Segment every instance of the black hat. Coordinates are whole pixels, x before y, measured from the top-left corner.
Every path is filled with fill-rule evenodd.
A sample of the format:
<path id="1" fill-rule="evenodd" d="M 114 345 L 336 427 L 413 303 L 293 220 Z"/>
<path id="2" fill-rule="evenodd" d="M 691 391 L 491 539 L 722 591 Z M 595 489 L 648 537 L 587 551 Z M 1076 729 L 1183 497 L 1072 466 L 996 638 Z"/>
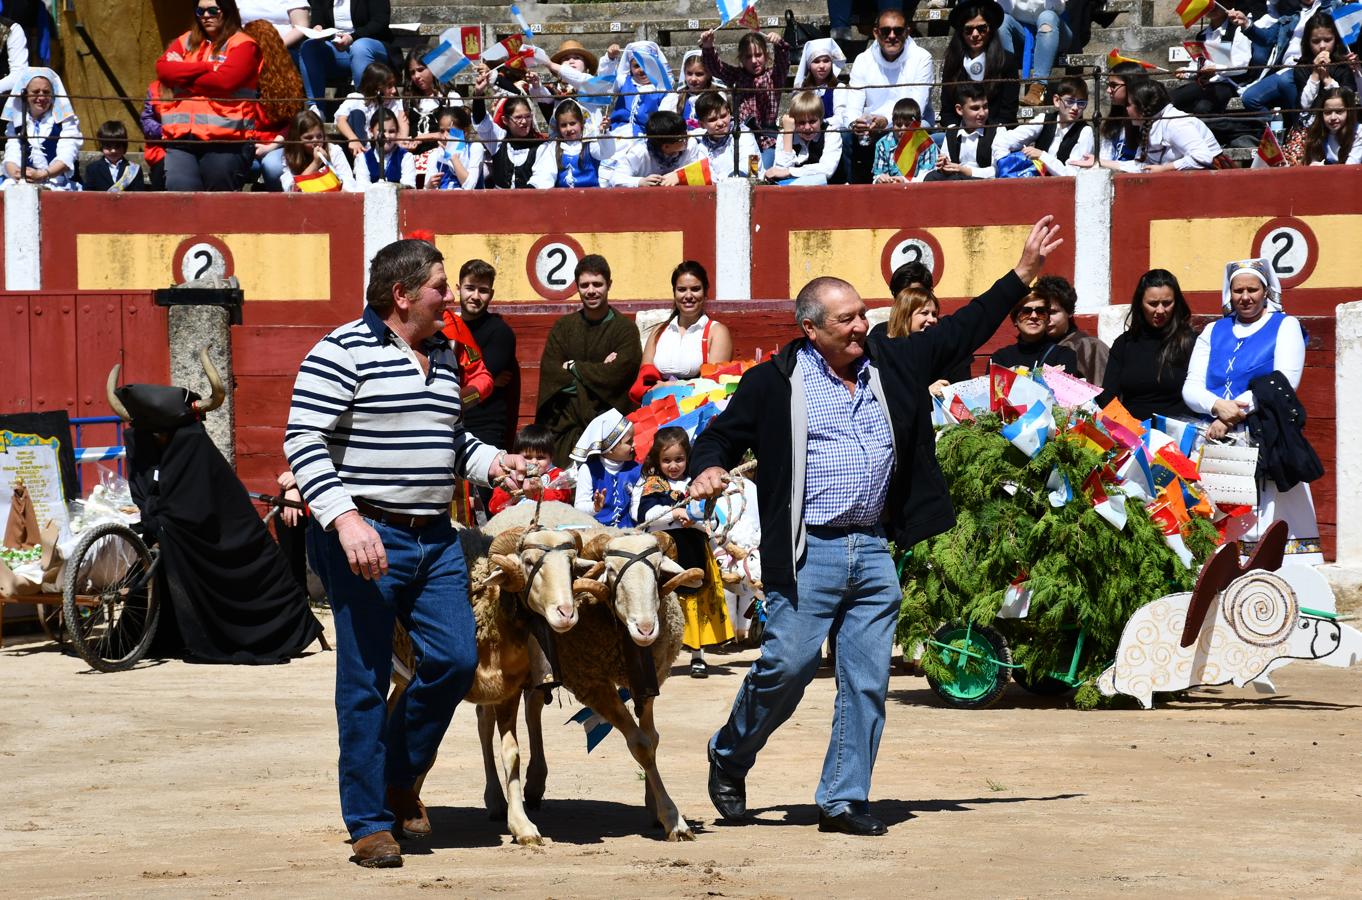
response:
<path id="1" fill-rule="evenodd" d="M 996 34 L 1002 26 L 1005 14 L 1001 6 L 994 0 L 962 0 L 952 9 L 949 20 L 952 29 L 960 32 L 966 22 L 978 15 L 982 15 L 990 27 L 991 32 Z"/>

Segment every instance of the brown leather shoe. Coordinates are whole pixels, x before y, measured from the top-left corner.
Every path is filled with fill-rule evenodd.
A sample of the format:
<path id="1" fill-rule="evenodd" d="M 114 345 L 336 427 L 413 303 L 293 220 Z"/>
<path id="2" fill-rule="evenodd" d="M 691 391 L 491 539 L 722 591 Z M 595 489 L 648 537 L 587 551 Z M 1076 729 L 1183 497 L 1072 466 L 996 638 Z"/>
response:
<path id="1" fill-rule="evenodd" d="M 390 786 L 387 790 L 387 804 L 396 817 L 398 827 L 405 837 L 413 839 L 420 839 L 430 836 L 432 828 L 425 807 L 414 788 L 399 788 Z"/>
<path id="2" fill-rule="evenodd" d="M 1039 82 L 1035 82 L 1030 85 L 1022 96 L 1020 100 L 1021 105 L 1032 107 L 1040 106 L 1044 104 L 1045 98 L 1045 85 Z"/>
<path id="3" fill-rule="evenodd" d="M 352 847 L 353 853 L 351 860 L 361 866 L 369 868 L 390 868 L 401 867 L 403 863 L 400 848 L 390 831 L 380 831 L 368 835 L 353 842 Z"/>

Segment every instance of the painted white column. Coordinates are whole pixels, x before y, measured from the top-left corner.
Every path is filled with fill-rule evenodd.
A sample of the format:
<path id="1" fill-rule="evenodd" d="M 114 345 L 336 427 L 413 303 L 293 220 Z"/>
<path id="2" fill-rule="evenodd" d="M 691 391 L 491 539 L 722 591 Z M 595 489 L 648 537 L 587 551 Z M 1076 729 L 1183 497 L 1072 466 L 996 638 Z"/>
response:
<path id="1" fill-rule="evenodd" d="M 752 185 L 745 179 L 732 178 L 719 181 L 716 186 L 715 250 L 714 297 L 720 300 L 751 299 L 752 233 Z"/>
<path id="2" fill-rule="evenodd" d="M 1130 304 L 1101 307 L 1098 311 L 1098 338 L 1104 343 L 1110 347 L 1118 336 L 1126 330 Z"/>
<path id="3" fill-rule="evenodd" d="M 1362 397 L 1362 301 L 1337 305 L 1336 310 L 1336 354 L 1335 358 L 1336 404 L 1336 449 L 1333 474 L 1336 486 L 1337 535 L 1335 564 L 1320 567 L 1320 571 L 1329 579 L 1338 597 L 1340 609 L 1356 609 L 1362 605 L 1362 519 L 1356 517 L 1362 506 L 1362 453 L 1358 449 L 1362 444 L 1362 406 L 1344 399 Z"/>
<path id="4" fill-rule="evenodd" d="M 40 189 L 32 184 L 16 183 L 4 192 L 4 210 L 5 289 L 9 291 L 37 290 L 41 288 L 40 219 Z"/>
<path id="5" fill-rule="evenodd" d="M 1075 179 L 1074 229 L 1073 236 L 1075 259 L 1074 286 L 1077 293 L 1076 309 L 1080 313 L 1093 313 L 1109 305 L 1111 300 L 1111 213 L 1114 197 L 1113 171 L 1102 168 L 1079 171 Z"/>
<path id="6" fill-rule="evenodd" d="M 363 234 L 364 238 L 364 284 L 367 291 L 370 262 L 377 252 L 400 237 L 398 198 L 399 190 L 398 185 L 390 183 L 371 184 L 364 192 Z M 359 302 L 362 307 L 365 299 L 361 297 Z"/>

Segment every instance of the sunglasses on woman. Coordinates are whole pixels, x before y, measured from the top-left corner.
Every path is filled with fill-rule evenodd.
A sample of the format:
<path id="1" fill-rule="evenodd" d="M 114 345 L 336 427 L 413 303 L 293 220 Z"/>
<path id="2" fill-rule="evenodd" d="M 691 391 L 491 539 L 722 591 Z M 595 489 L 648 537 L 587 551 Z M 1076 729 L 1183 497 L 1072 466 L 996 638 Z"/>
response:
<path id="1" fill-rule="evenodd" d="M 972 34 L 977 33 L 986 34 L 991 30 L 989 25 L 985 24 L 980 25 L 967 25 L 963 26 L 962 31 L 966 34 Z"/>
<path id="2" fill-rule="evenodd" d="M 1052 310 L 1048 307 L 1032 306 L 1023 307 L 1019 312 L 1018 318 L 1049 318 L 1052 314 Z"/>
<path id="3" fill-rule="evenodd" d="M 196 7 L 195 12 L 196 17 L 201 18 L 220 18 L 222 15 L 222 9 L 218 6 L 209 6 L 207 7 Z"/>

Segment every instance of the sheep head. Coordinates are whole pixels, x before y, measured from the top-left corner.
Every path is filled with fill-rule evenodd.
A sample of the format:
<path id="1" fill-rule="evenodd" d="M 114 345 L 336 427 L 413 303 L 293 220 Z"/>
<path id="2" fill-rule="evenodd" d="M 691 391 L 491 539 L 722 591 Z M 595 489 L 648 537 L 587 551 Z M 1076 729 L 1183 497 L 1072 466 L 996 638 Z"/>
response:
<path id="1" fill-rule="evenodd" d="M 660 635 L 660 600 L 680 585 L 697 586 L 703 583 L 704 573 L 699 569 L 684 569 L 664 553 L 671 540 L 668 536 L 634 532 L 626 532 L 612 535 L 601 535 L 587 542 L 584 552 L 599 553 L 605 565 L 606 582 L 611 592 L 614 613 L 626 627 L 632 640 L 639 646 L 650 646 Z"/>
<path id="2" fill-rule="evenodd" d="M 494 537 L 488 552 L 489 559 L 492 564 L 491 572 L 478 587 L 480 588 L 496 585 L 505 590 L 518 593 L 525 590 L 528 578 L 519 556 L 520 542 L 526 529 L 517 527 L 508 530 Z"/>
<path id="3" fill-rule="evenodd" d="M 580 579 L 575 577 L 575 572 L 579 567 L 578 554 L 581 543 L 576 533 L 545 529 L 526 533 L 520 543 L 519 560 L 527 574 L 527 586 L 524 597 L 527 607 L 534 613 L 543 617 L 554 631 L 561 633 L 573 627 L 578 619 L 576 596 Z"/>

